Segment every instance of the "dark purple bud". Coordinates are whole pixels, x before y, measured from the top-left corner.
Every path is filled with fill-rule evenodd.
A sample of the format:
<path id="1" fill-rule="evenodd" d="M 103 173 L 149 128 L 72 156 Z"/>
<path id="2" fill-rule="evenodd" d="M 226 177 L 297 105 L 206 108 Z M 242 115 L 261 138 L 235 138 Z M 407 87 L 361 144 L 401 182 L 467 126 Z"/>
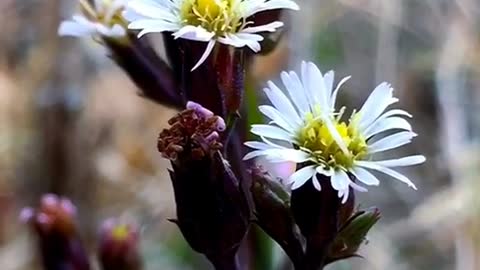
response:
<path id="1" fill-rule="evenodd" d="M 218 124 L 220 117 L 205 112 L 204 107 L 200 107 L 190 102 L 188 108 L 174 117 L 169 122 L 171 127 L 162 131 L 159 137 L 158 148 L 164 157 L 170 158 L 172 165 L 171 178 L 175 196 L 177 215 L 175 221 L 187 241 L 193 249 L 205 255 L 217 269 L 223 269 L 236 270 L 235 255 L 241 242 L 247 231 L 250 219 L 250 209 L 246 201 L 245 196 L 240 187 L 240 183 L 221 153 L 223 146 L 219 140 L 222 132 Z"/>
<path id="2" fill-rule="evenodd" d="M 254 212 L 255 218 L 255 222 L 273 239 L 282 247 L 293 263 L 296 269 L 303 269 L 305 258 L 304 259 L 303 238 L 294 220 L 290 207 L 290 195 L 280 182 L 272 179 L 270 175 L 261 167 L 254 167 L 251 171 L 252 182 L 251 191 L 255 206 Z"/>
<path id="3" fill-rule="evenodd" d="M 76 208 L 69 199 L 52 194 L 46 194 L 41 199 L 38 209 L 27 207 L 22 210 L 19 217 L 20 221 L 31 226 L 38 238 L 39 247 L 42 258 L 43 266 L 45 270 L 89 270 L 90 268 L 87 256 L 82 244 L 79 238 L 75 222 L 76 214 Z"/>
<path id="4" fill-rule="evenodd" d="M 139 251 L 139 236 L 138 227 L 134 224 L 121 222 L 113 217 L 104 221 L 100 229 L 100 243 L 98 253 L 101 265 L 103 270 L 138 270 L 142 269 L 142 263 Z"/>

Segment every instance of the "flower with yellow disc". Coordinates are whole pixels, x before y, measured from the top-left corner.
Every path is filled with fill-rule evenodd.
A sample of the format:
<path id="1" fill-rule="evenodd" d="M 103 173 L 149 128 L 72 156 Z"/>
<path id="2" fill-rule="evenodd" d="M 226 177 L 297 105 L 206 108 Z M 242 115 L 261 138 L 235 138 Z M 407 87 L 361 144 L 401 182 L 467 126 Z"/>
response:
<path id="1" fill-rule="evenodd" d="M 282 72 L 281 78 L 289 95 L 290 99 L 272 82 L 268 82 L 268 87 L 264 90 L 272 105 L 262 105 L 258 109 L 272 121 L 268 124 L 252 125 L 251 132 L 261 137 L 262 141 L 252 141 L 244 143 L 255 150 L 247 154 L 243 159 L 249 159 L 263 155 L 272 162 L 292 162 L 300 164 L 299 169 L 289 177 L 287 183 L 292 185 L 292 189 L 296 189 L 311 180 L 316 189 L 321 190 L 321 183 L 317 176 L 323 175 L 330 179 L 331 186 L 338 191 L 338 196 L 346 202 L 351 188 L 358 191 L 367 191 L 362 185 L 378 185 L 380 181 L 370 171 L 376 171 L 384 173 L 416 189 L 415 185 L 405 176 L 390 168 L 414 165 L 425 162 L 425 156 L 415 155 L 395 159 L 376 161 L 372 160 L 374 154 L 399 147 L 409 143 L 416 135 L 404 117 L 412 117 L 406 111 L 398 109 L 386 110 L 388 106 L 399 101 L 393 95 L 393 90 L 389 84 L 384 82 L 376 87 L 359 111 L 353 111 L 349 121 L 342 120 L 345 109 L 335 110 L 336 97 L 340 88 L 350 77 L 342 79 L 333 90 L 334 72 L 330 71 L 323 75 L 314 64 L 303 62 L 300 77 L 294 72 Z M 384 137 L 385 131 L 390 135 Z"/>
<path id="2" fill-rule="evenodd" d="M 172 32 L 174 37 L 203 42 L 208 42 L 205 51 L 197 63 L 192 69 L 193 70 L 202 64 L 214 49 L 214 45 L 218 42 L 235 47 L 249 47 L 252 51 L 257 52 L 261 49 L 260 42 L 264 38 L 257 33 L 266 32 L 274 32 L 284 24 L 278 20 L 264 25 L 252 26 L 251 16 L 262 11 L 278 9 L 286 9 L 299 10 L 298 5 L 291 0 L 131 0 L 128 4 L 128 8 L 125 15 L 131 22 L 128 28 L 140 30 L 139 37 L 152 32 Z"/>

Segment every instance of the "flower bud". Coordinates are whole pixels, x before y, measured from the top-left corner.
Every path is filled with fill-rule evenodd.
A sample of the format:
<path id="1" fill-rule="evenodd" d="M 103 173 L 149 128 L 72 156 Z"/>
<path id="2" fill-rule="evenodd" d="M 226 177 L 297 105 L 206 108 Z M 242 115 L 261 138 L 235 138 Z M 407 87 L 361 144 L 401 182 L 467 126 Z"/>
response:
<path id="1" fill-rule="evenodd" d="M 142 263 L 139 251 L 139 233 L 136 225 L 127 223 L 123 223 L 116 219 L 111 218 L 104 221 L 100 229 L 100 243 L 98 251 L 100 262 L 103 270 L 138 270 L 142 269 Z"/>
<path id="2" fill-rule="evenodd" d="M 31 226 L 36 234 L 38 238 L 39 247 L 42 258 L 43 266 L 45 270 L 89 270 L 90 268 L 87 256 L 82 244 L 78 236 L 77 229 L 75 224 L 76 208 L 69 199 L 52 194 L 45 194 L 41 199 L 40 206 L 36 209 L 27 207 L 22 210 L 19 217 L 21 221 Z"/>
<path id="3" fill-rule="evenodd" d="M 271 177 L 262 167 L 255 167 L 251 170 L 252 182 L 251 191 L 255 206 L 254 215 L 255 213 L 255 222 L 273 239 L 282 247 L 293 263 L 296 269 L 301 269 L 304 262 L 303 238 L 294 220 L 290 207 L 290 195 L 281 184 L 271 178 Z"/>
<path id="4" fill-rule="evenodd" d="M 239 246 L 247 231 L 250 219 L 249 208 L 244 195 L 241 191 L 239 182 L 220 152 L 223 148 L 221 139 L 225 125 L 222 119 L 198 104 L 189 102 L 187 108 L 169 121 L 170 128 L 162 131 L 159 137 L 158 148 L 164 157 L 171 160 L 172 168 L 170 172 L 176 202 L 177 218 L 171 222 L 176 223 L 187 241 L 193 249 L 205 255 L 217 269 L 235 269 L 235 255 Z"/>

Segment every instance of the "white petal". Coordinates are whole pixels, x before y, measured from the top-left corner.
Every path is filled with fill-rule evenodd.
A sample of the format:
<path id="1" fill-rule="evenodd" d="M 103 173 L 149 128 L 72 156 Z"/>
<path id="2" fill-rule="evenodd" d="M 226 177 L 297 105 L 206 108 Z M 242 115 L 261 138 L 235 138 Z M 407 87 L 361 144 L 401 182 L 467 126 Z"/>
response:
<path id="1" fill-rule="evenodd" d="M 95 28 L 90 25 L 81 24 L 77 22 L 71 21 L 65 21 L 60 24 L 58 31 L 59 36 L 67 36 L 82 37 L 91 35 L 96 32 Z"/>
<path id="2" fill-rule="evenodd" d="M 313 109 L 315 108 L 316 104 L 313 94 L 309 85 L 309 81 L 308 66 L 306 62 L 304 61 L 302 61 L 301 66 L 301 79 L 304 89 L 305 97 L 306 97 L 309 104 L 310 109 L 313 113 Z"/>
<path id="3" fill-rule="evenodd" d="M 163 24 L 165 25 L 158 25 L 154 27 L 152 27 L 144 28 L 143 30 L 138 33 L 137 37 L 140 38 L 146 34 L 151 33 L 158 33 L 166 31 L 171 32 L 176 31 L 180 28 L 177 26 L 172 24 L 170 25 Z"/>
<path id="4" fill-rule="evenodd" d="M 323 113 L 330 113 L 329 108 L 330 110 L 330 102 L 326 99 L 330 97 L 330 93 L 327 93 L 327 89 L 326 89 L 324 80 L 322 74 L 316 65 L 311 62 L 307 62 L 307 80 L 304 84 L 307 90 L 310 94 L 313 99 L 314 104 L 318 104 Z"/>
<path id="5" fill-rule="evenodd" d="M 250 49 L 256 53 L 260 51 L 261 50 L 261 46 L 259 42 L 264 40 L 263 36 L 257 34 L 245 33 L 236 33 L 238 34 L 230 35 L 237 38 L 242 42 L 245 44 L 241 47 L 246 46 L 250 48 Z"/>
<path id="6" fill-rule="evenodd" d="M 195 26 L 187 25 L 172 34 L 173 35 L 175 39 L 180 38 L 181 38 L 198 41 L 205 41 L 203 42 L 209 41 L 213 38 L 215 34 L 208 31 L 200 26 Z"/>
<path id="7" fill-rule="evenodd" d="M 177 30 L 180 28 L 179 25 L 159 20 L 153 19 L 140 19 L 132 22 L 128 25 L 129 30 L 130 29 L 138 29 L 159 28 L 165 28 L 165 30 L 156 31 L 159 32 Z M 152 32 L 154 31 L 149 31 Z"/>
<path id="8" fill-rule="evenodd" d="M 268 138 L 286 141 L 288 142 L 292 142 L 293 138 L 292 134 L 285 130 L 278 127 L 267 125 L 252 125 L 251 130 L 252 133 L 261 136 Z"/>
<path id="9" fill-rule="evenodd" d="M 327 91 L 331 93 L 333 89 L 334 77 L 334 71 L 332 70 L 329 71 L 324 74 L 324 76 L 325 86 L 327 90 Z"/>
<path id="10" fill-rule="evenodd" d="M 317 175 L 318 174 L 314 173 L 312 179 L 313 186 L 319 191 L 321 191 L 321 186 L 317 177 Z"/>
<path id="11" fill-rule="evenodd" d="M 361 118 L 359 125 L 360 129 L 362 129 L 370 125 L 373 121 L 379 117 L 382 112 L 390 105 L 399 100 L 393 97 L 393 89 L 388 83 L 384 82 L 377 86 L 369 96 L 359 112 L 358 112 Z"/>
<path id="12" fill-rule="evenodd" d="M 298 114 L 288 98 L 284 94 L 273 82 L 269 81 L 268 84 L 268 88 L 264 88 L 264 91 L 269 99 L 276 109 L 282 113 L 286 117 L 290 117 L 287 120 L 299 125 L 303 122 L 298 115 Z"/>
<path id="13" fill-rule="evenodd" d="M 284 22 L 277 21 L 267 24 L 258 26 L 243 28 L 245 29 L 241 30 L 241 33 L 249 33 L 268 32 L 275 32 L 277 28 L 279 28 L 283 26 L 284 24 L 282 23 Z"/>
<path id="14" fill-rule="evenodd" d="M 345 204 L 347 202 L 350 190 L 350 188 L 348 187 L 338 192 L 338 197 L 341 198 L 342 198 L 342 204 Z"/>
<path id="15" fill-rule="evenodd" d="M 354 167 L 351 171 L 351 173 L 355 176 L 357 180 L 367 185 L 371 185 L 378 186 L 380 182 L 377 177 L 376 177 L 372 174 L 366 170 L 360 167 Z"/>
<path id="16" fill-rule="evenodd" d="M 243 160 L 248 160 L 262 155 L 266 155 L 266 153 L 262 150 L 254 150 L 256 151 L 252 151 L 246 154 L 243 158 Z"/>
<path id="17" fill-rule="evenodd" d="M 406 184 L 416 190 L 417 189 L 415 185 L 405 176 L 389 168 L 385 167 L 379 165 L 374 162 L 362 161 L 357 161 L 355 164 L 362 167 L 371 169 L 376 170 L 389 175 Z"/>
<path id="18" fill-rule="evenodd" d="M 388 130 L 395 129 L 399 129 L 404 130 L 411 131 L 412 129 L 411 125 L 405 119 L 398 117 L 390 117 L 377 122 L 366 130 L 365 131 L 363 135 L 367 138 L 369 138 L 372 136 Z"/>
<path id="19" fill-rule="evenodd" d="M 351 77 L 352 76 L 348 76 L 348 77 L 343 78 L 338 84 L 336 88 L 332 93 L 332 95 L 330 99 L 331 105 L 330 105 L 332 110 L 336 109 L 335 108 L 335 105 L 338 94 L 339 91 L 342 85 L 348 81 Z"/>
<path id="20" fill-rule="evenodd" d="M 138 13 L 131 9 L 126 8 L 122 13 L 122 17 L 126 19 L 126 20 L 131 22 L 136 20 L 145 19 L 146 17 Z"/>
<path id="21" fill-rule="evenodd" d="M 328 169 L 328 170 L 321 166 L 317 166 L 316 169 L 317 173 L 321 174 L 328 177 L 331 177 L 335 172 L 332 168 Z"/>
<path id="22" fill-rule="evenodd" d="M 335 171 L 331 178 L 331 184 L 334 189 L 340 191 L 340 190 L 344 190 L 348 188 L 350 180 L 348 175 L 344 171 L 339 169 Z"/>
<path id="23" fill-rule="evenodd" d="M 215 40 L 210 40 L 208 43 L 204 52 L 199 60 L 191 70 L 192 71 L 193 71 L 201 65 L 207 58 L 210 55 L 214 48 L 215 42 Z"/>
<path id="24" fill-rule="evenodd" d="M 304 184 L 316 173 L 315 170 L 315 166 L 311 165 L 313 166 L 309 166 L 302 168 L 291 175 L 287 181 L 287 184 L 293 183 L 292 187 L 292 190 L 296 189 L 300 187 Z"/>
<path id="25" fill-rule="evenodd" d="M 118 24 L 116 24 L 111 28 L 109 28 L 105 33 L 101 33 L 104 35 L 110 37 L 122 37 L 126 35 L 127 33 L 127 32 L 124 27 Z"/>
<path id="26" fill-rule="evenodd" d="M 352 187 L 355 191 L 362 192 L 369 192 L 367 191 L 369 190 L 364 187 L 359 185 L 352 181 L 351 180 L 349 184 L 351 188 Z"/>
<path id="27" fill-rule="evenodd" d="M 426 158 L 422 155 L 412 155 L 414 156 L 409 156 L 397 159 L 386 160 L 380 161 L 374 161 L 376 164 L 381 166 L 388 167 L 399 167 L 410 166 L 420 164 L 425 162 Z"/>
<path id="28" fill-rule="evenodd" d="M 417 135 L 414 133 L 409 131 L 405 131 L 403 132 L 399 132 L 386 137 L 379 140 L 375 142 L 368 146 L 368 152 L 371 153 L 375 153 L 392 149 L 402 146 L 411 142 L 412 138 L 413 138 Z"/>
<path id="29" fill-rule="evenodd" d="M 309 105 L 306 97 L 304 93 L 304 88 L 295 72 L 290 72 L 290 75 L 285 71 L 281 73 L 281 79 L 287 90 L 291 99 L 297 108 L 299 112 L 302 116 L 309 111 Z"/>
<path id="30" fill-rule="evenodd" d="M 299 10 L 299 6 L 294 2 L 290 0 L 271 0 L 266 2 L 263 0 L 256 0 L 250 1 L 246 0 L 239 3 L 242 6 L 238 8 L 243 11 L 242 17 L 246 18 L 254 14 L 262 11 L 278 9 L 286 9 Z"/>
<path id="31" fill-rule="evenodd" d="M 264 38 L 260 35 L 256 34 L 244 33 L 238 33 L 236 34 L 227 34 L 223 37 L 218 37 L 218 41 L 224 44 L 239 48 L 241 47 L 248 46 L 252 51 L 257 52 L 261 50 L 261 46 L 259 42 L 263 40 Z"/>
<path id="32" fill-rule="evenodd" d="M 161 5 L 152 4 L 152 1 L 139 0 L 135 1 L 130 1 L 127 5 L 127 9 L 132 9 L 136 13 L 144 16 L 148 18 L 163 20 L 173 22 L 177 22 L 178 18 L 173 14 L 171 9 L 168 8 Z"/>
<path id="33" fill-rule="evenodd" d="M 291 130 L 296 129 L 296 127 L 295 123 L 289 123 L 285 118 L 282 113 L 275 109 L 274 107 L 266 105 L 261 105 L 263 106 L 259 106 L 259 110 L 266 116 L 271 119 L 274 123 L 278 125 L 282 128 L 286 130 Z"/>
<path id="34" fill-rule="evenodd" d="M 271 148 L 273 149 L 262 150 L 266 152 L 265 153 L 266 158 L 270 160 L 274 160 L 276 162 L 281 162 L 288 161 L 298 163 L 304 162 L 310 159 L 310 155 L 307 153 L 300 150 L 283 148 L 284 149 L 277 149 Z"/>
<path id="35" fill-rule="evenodd" d="M 260 150 L 264 150 L 272 148 L 272 146 L 268 144 L 262 142 L 254 141 L 248 141 L 243 144 L 251 148 Z"/>

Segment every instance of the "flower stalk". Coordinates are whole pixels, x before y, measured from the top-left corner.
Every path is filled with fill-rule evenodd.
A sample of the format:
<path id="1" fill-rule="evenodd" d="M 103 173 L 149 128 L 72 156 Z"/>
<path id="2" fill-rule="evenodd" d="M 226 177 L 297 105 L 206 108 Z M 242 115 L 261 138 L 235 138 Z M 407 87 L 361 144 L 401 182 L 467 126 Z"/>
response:
<path id="1" fill-rule="evenodd" d="M 110 56 L 127 74 L 140 90 L 140 95 L 157 103 L 176 108 L 182 108 L 186 102 L 178 88 L 177 82 L 174 77 L 171 69 L 164 60 L 161 59 L 150 45 L 146 39 L 137 39 L 132 33 L 128 33 L 128 42 L 118 42 L 114 39 L 106 37 L 104 38 L 105 44 L 108 48 L 110 52 Z"/>

